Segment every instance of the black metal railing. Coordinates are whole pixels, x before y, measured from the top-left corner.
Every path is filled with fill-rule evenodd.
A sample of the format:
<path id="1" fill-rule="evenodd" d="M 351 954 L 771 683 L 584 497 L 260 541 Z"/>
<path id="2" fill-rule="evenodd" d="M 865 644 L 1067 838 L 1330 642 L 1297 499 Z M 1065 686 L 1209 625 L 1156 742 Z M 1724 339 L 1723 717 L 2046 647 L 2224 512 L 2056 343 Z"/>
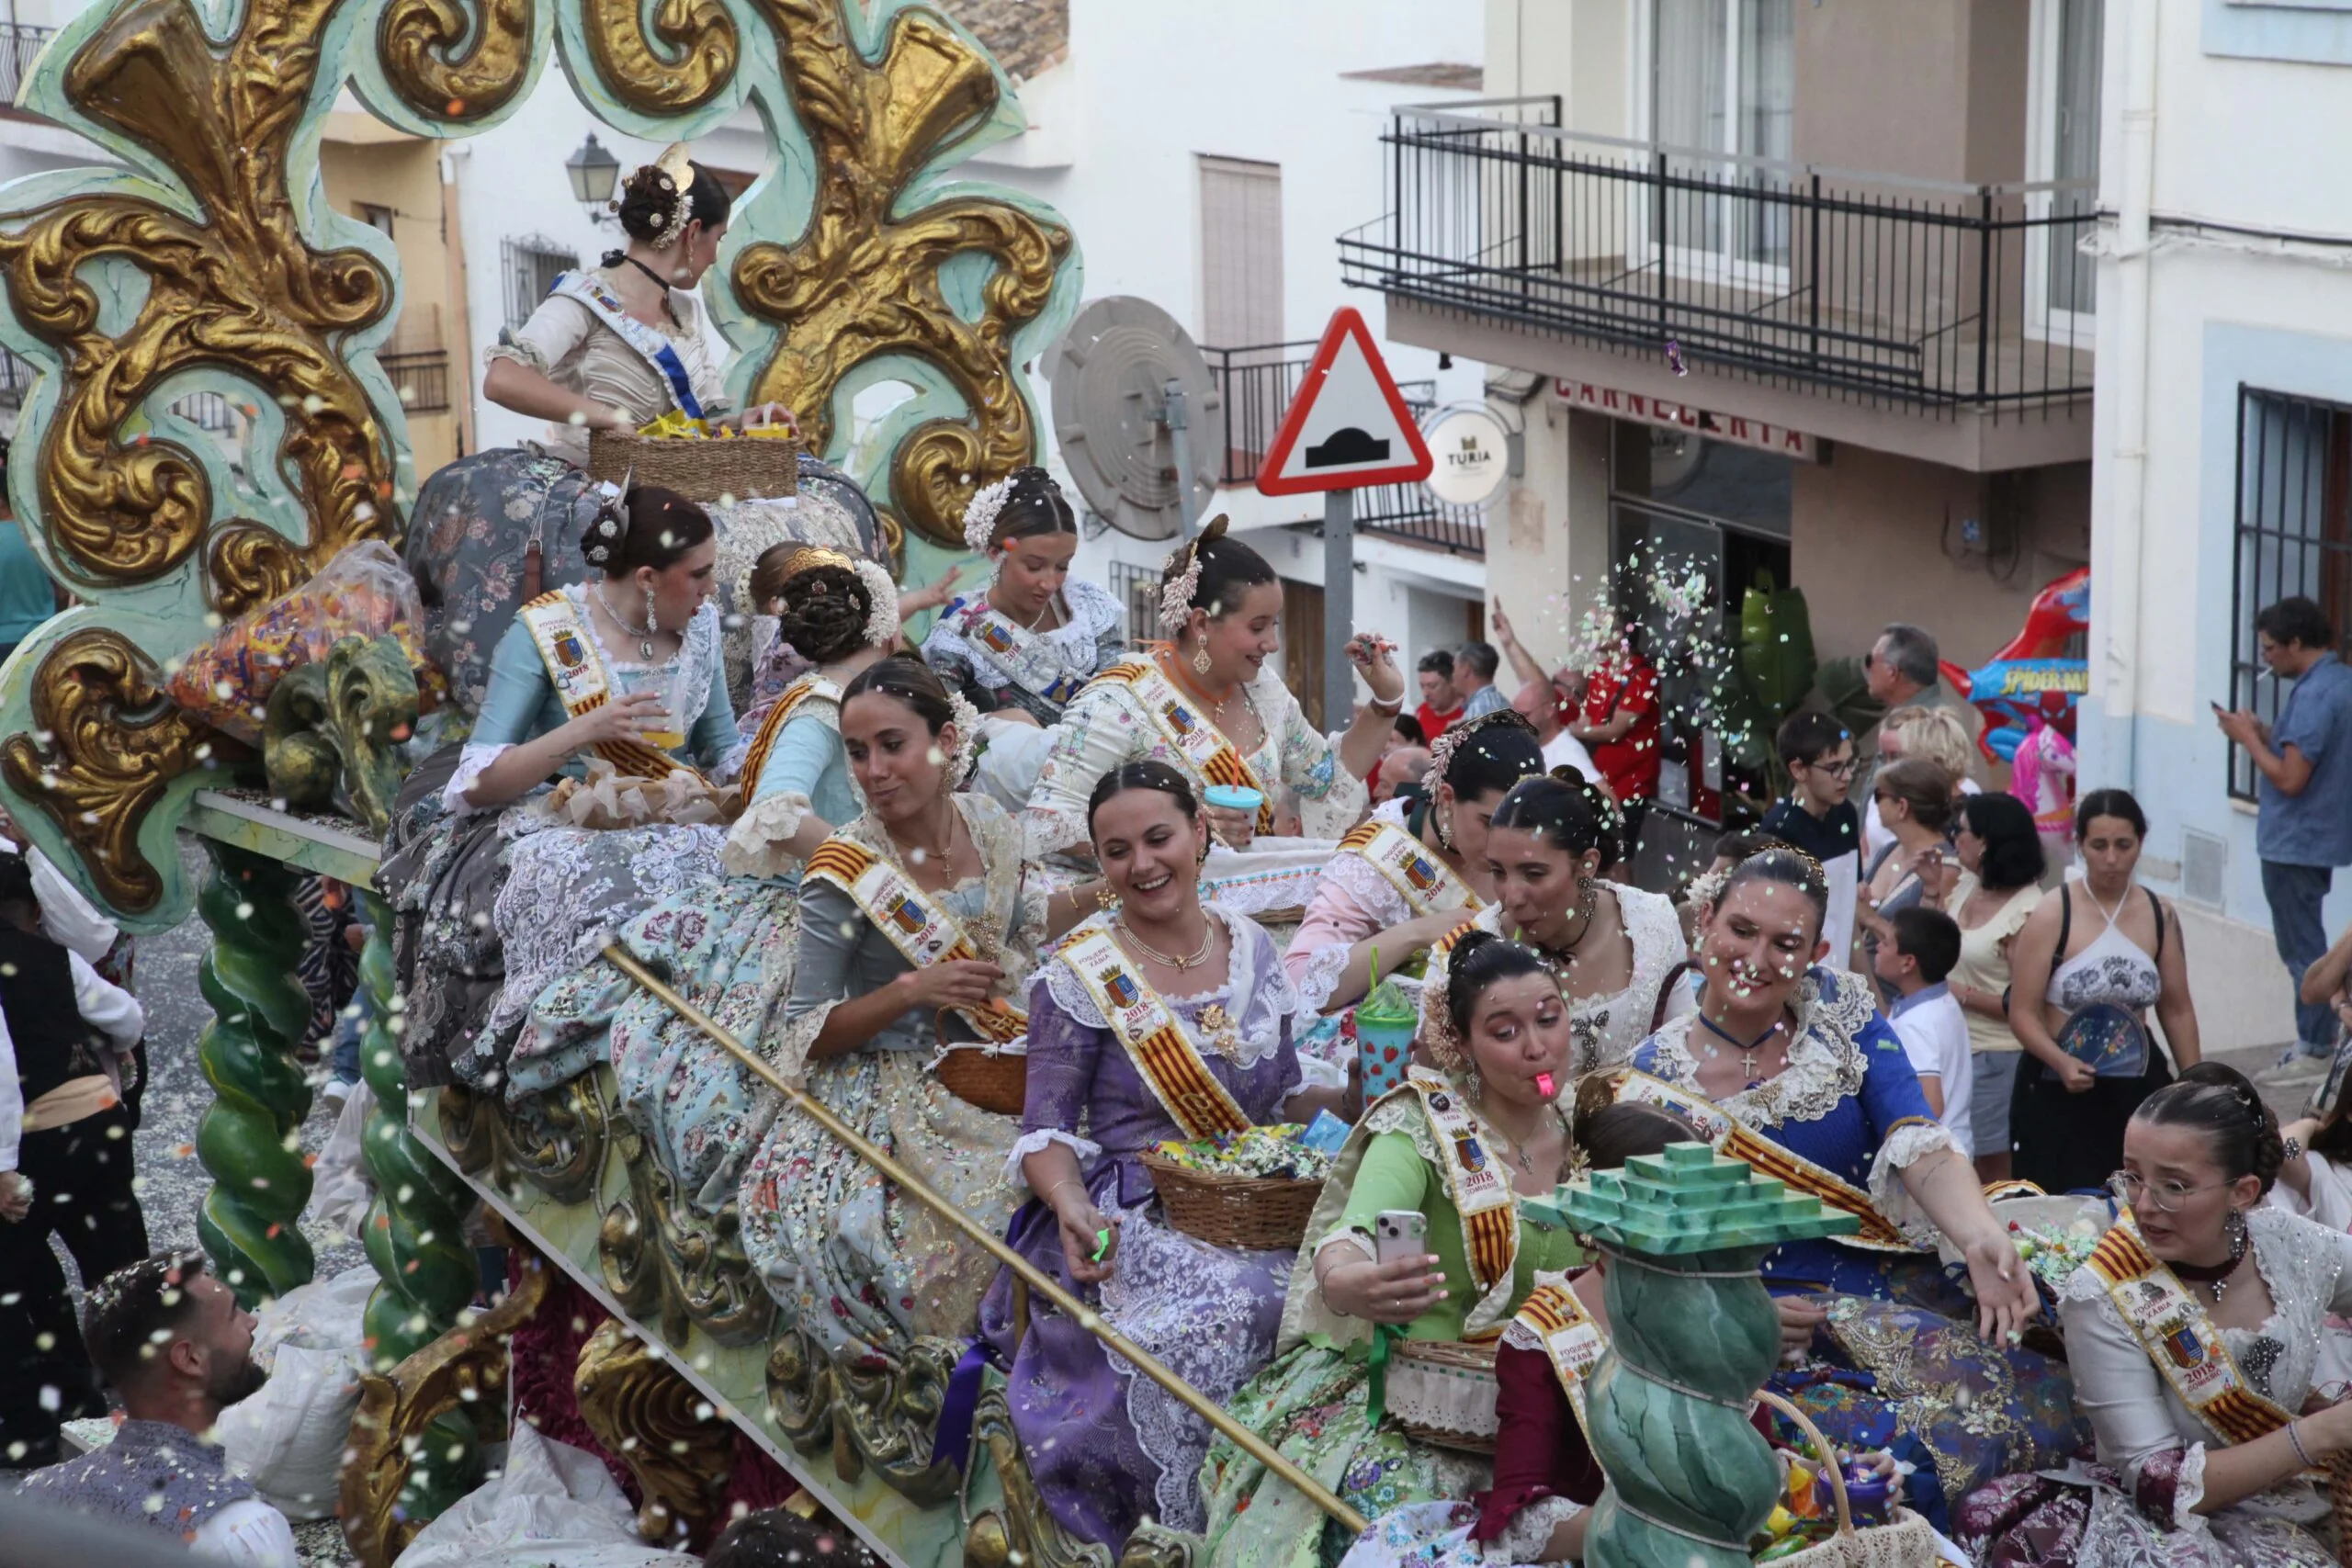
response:
<path id="1" fill-rule="evenodd" d="M 448 357 L 446 348 L 410 352 L 386 352 L 379 358 L 405 411 L 411 414 L 443 412 L 450 409 Z"/>
<path id="2" fill-rule="evenodd" d="M 49 39 L 54 37 L 58 29 L 47 27 L 11 23 L 0 25 L 0 101 L 10 107 L 17 102 L 33 62 Z"/>
<path id="3" fill-rule="evenodd" d="M 2044 407 L 2091 394 L 2095 268 L 2079 246 L 2096 229 L 2096 181 L 1980 186 L 1917 181 L 1604 137 L 1562 129 L 1555 97 L 1395 110 L 1385 136 L 1386 214 L 1340 239 L 1345 281 L 1401 299 L 1576 337 L 1626 353 L 1784 384 L 1833 389 L 1857 400 L 1933 411 Z"/>
<path id="4" fill-rule="evenodd" d="M 1238 348 L 1203 347 L 1222 400 L 1226 435 L 1219 483 L 1224 486 L 1251 485 L 1317 346 L 1314 340 Z M 1431 501 L 1419 484 L 1396 484 L 1366 488 L 1358 492 L 1357 526 L 1471 557 L 1484 555 L 1484 518 L 1476 509 L 1443 507 Z M 1436 405 L 1434 380 L 1400 381 L 1397 388 L 1414 419 L 1420 419 Z"/>

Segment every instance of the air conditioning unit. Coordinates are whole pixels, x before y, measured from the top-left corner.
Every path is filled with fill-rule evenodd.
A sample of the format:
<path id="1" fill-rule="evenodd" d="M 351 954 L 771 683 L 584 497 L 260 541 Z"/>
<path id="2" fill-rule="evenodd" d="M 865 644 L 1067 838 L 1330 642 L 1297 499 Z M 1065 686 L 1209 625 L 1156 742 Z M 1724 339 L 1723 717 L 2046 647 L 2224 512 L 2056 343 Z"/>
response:
<path id="1" fill-rule="evenodd" d="M 2182 868 L 2179 895 L 2186 900 L 2217 908 L 2224 903 L 2228 852 L 2228 840 L 2192 829 L 2182 829 Z"/>

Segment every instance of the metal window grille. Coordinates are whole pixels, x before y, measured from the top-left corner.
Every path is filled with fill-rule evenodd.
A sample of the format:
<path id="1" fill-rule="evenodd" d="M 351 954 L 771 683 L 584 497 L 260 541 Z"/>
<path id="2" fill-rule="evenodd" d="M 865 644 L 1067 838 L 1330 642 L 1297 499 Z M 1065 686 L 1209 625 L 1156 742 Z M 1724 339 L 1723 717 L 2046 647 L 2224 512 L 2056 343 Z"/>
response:
<path id="1" fill-rule="evenodd" d="M 577 253 L 544 237 L 531 236 L 502 242 L 502 255 L 506 300 L 506 326 L 511 330 L 519 330 L 548 293 L 559 276 L 581 265 Z"/>
<path id="2" fill-rule="evenodd" d="M 1125 562 L 1113 562 L 1109 586 L 1126 610 L 1126 637 L 1130 644 L 1162 639 L 1165 636 L 1158 622 L 1159 600 L 1162 583 L 1159 570 Z"/>
<path id="3" fill-rule="evenodd" d="M 2254 617 L 2265 607 L 2289 596 L 2307 596 L 2319 604 L 2337 630 L 2341 652 L 2345 628 L 2352 620 L 2352 406 L 2241 386 L 2239 401 L 2230 686 L 2230 705 L 2251 708 L 2267 720 L 2276 721 L 2285 694 L 2260 660 Z M 2233 798 L 2256 799 L 2257 773 L 2242 749 L 2231 747 L 2228 763 L 2228 791 Z"/>

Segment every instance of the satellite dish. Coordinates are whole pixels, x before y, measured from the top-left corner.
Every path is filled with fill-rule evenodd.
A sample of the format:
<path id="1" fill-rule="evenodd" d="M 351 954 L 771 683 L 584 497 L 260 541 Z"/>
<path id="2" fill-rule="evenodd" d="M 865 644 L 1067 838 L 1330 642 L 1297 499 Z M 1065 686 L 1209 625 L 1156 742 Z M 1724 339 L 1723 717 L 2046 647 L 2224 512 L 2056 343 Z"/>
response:
<path id="1" fill-rule="evenodd" d="M 1203 355 L 1182 327 L 1159 307 L 1136 297 L 1113 297 L 1088 302 L 1052 352 L 1047 364 L 1056 433 L 1065 464 L 1089 506 L 1120 531 L 1142 540 L 1163 540 L 1182 534 L 1217 484 L 1227 443 L 1222 397 Z M 1192 480 L 1188 496 L 1178 486 L 1179 453 Z M 1171 412 L 1171 389 L 1182 395 Z"/>

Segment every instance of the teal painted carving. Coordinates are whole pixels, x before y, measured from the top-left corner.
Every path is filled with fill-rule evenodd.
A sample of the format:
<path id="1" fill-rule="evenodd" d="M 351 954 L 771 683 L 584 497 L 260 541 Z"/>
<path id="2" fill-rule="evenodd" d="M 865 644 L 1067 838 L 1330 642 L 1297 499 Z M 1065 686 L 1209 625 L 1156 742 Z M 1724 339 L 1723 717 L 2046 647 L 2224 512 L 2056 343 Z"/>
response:
<path id="1" fill-rule="evenodd" d="M 307 942 L 307 927 L 289 899 L 297 876 L 277 862 L 225 844 L 206 842 L 215 868 L 198 897 L 198 909 L 215 942 L 198 967 L 200 990 L 215 1015 L 198 1040 L 199 1066 L 217 1096 L 198 1124 L 196 1152 L 214 1182 L 198 1214 L 198 1234 L 218 1273 L 247 1307 L 310 1281 L 313 1269 L 313 1253 L 298 1223 L 311 1190 L 311 1175 L 296 1138 L 312 1097 L 295 1054 L 310 1019 L 310 1001 L 295 970 Z"/>
<path id="2" fill-rule="evenodd" d="M 264 729 L 264 756 L 271 794 L 297 810 L 345 807 L 379 839 L 387 832 L 403 770 L 397 746 L 413 732 L 420 705 L 413 672 L 395 638 L 347 637 L 337 642 L 322 662 L 302 665 L 287 672 L 270 694 Z"/>
<path id="3" fill-rule="evenodd" d="M 1594 1450 L 1611 1481 L 1594 1513 L 1585 1560 L 1592 1568 L 1747 1568 L 1747 1540 L 1769 1515 L 1780 1489 L 1779 1465 L 1746 1414 L 1781 1352 L 1777 1313 L 1756 1270 L 1766 1252 L 1789 1241 L 1852 1233 L 1857 1224 L 1699 1144 L 1682 1144 L 1562 1188 L 1556 1204 L 1566 1223 L 1611 1255 L 1605 1292 L 1612 1343 L 1589 1380 L 1588 1404 Z"/>

